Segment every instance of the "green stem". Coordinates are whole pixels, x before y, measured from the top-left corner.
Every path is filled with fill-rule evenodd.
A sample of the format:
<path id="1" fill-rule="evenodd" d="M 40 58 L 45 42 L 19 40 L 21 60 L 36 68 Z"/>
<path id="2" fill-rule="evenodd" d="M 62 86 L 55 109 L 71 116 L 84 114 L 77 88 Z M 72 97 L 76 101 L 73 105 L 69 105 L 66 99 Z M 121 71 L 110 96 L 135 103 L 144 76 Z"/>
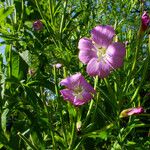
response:
<path id="1" fill-rule="evenodd" d="M 64 26 L 65 20 L 64 21 L 65 17 L 66 11 L 68 0 L 66 0 L 64 3 L 64 10 L 61 21 L 60 27 L 60 31 L 59 31 L 62 38 L 62 31 Z"/>
<path id="2" fill-rule="evenodd" d="M 45 25 L 48 32 L 50 33 L 50 31 L 47 25 L 47 23 L 44 17 L 39 5 L 37 1 L 38 0 L 35 0 L 35 3 L 40 14 L 43 20 L 45 20 L 46 25 L 45 23 Z"/>
<path id="3" fill-rule="evenodd" d="M 67 74 L 66 67 L 63 67 L 63 77 L 66 78 L 67 76 Z"/>
<path id="4" fill-rule="evenodd" d="M 147 57 L 144 63 L 144 67 L 141 81 L 139 85 L 136 89 L 136 90 L 133 95 L 130 102 L 133 102 L 134 98 L 135 99 L 139 92 L 143 84 L 143 83 L 145 80 L 146 75 L 148 68 L 150 56 L 150 34 L 149 36 L 149 49 L 147 53 L 148 56 Z M 140 103 L 139 101 L 138 103 Z"/>
<path id="5" fill-rule="evenodd" d="M 8 75 L 10 79 L 12 76 L 12 45 L 11 45 L 9 46 L 8 47 L 8 56 L 9 54 L 8 59 Z"/>
<path id="6" fill-rule="evenodd" d="M 94 101 L 95 100 L 91 100 L 89 108 L 84 122 L 83 127 L 85 125 L 91 113 L 93 107 Z M 96 76 L 94 80 L 94 88 L 96 91 L 96 89 L 98 82 L 98 76 Z"/>
<path id="7" fill-rule="evenodd" d="M 72 124 L 72 129 L 71 138 L 69 146 L 69 150 L 72 150 L 73 148 L 73 144 L 75 140 L 75 133 L 76 121 L 73 121 Z"/>
<path id="8" fill-rule="evenodd" d="M 133 73 L 137 64 L 137 59 L 140 45 L 140 41 L 136 41 L 138 42 L 137 45 L 136 49 L 133 63 L 131 71 L 131 73 Z"/>
<path id="9" fill-rule="evenodd" d="M 50 16 L 52 24 L 54 23 L 53 14 L 53 7 L 52 9 L 53 4 L 53 0 L 49 0 L 49 8 Z"/>
<path id="10" fill-rule="evenodd" d="M 22 10 L 21 14 L 20 23 L 17 31 L 19 32 L 20 29 L 23 21 L 24 11 L 24 0 L 22 0 Z"/>
<path id="11" fill-rule="evenodd" d="M 37 150 L 37 149 L 26 137 L 19 132 L 16 134 L 18 134 L 20 138 L 28 144 L 32 150 Z"/>
<path id="12" fill-rule="evenodd" d="M 52 122 L 52 118 L 53 118 L 52 114 L 52 110 L 51 107 L 49 112 L 49 109 L 46 103 L 45 98 L 43 101 L 45 110 L 46 110 L 49 123 L 50 128 L 49 129 L 50 134 L 52 139 L 53 149 L 56 150 L 57 149 L 56 146 L 57 148 L 54 136 L 54 132 Z"/>
<path id="13" fill-rule="evenodd" d="M 113 91 L 111 86 L 106 78 L 104 78 L 104 81 L 109 92 L 112 99 L 115 100 L 115 95 L 114 91 Z"/>
<path id="14" fill-rule="evenodd" d="M 57 69 L 55 65 L 54 66 L 54 70 L 53 68 L 54 72 L 54 79 L 55 87 L 55 91 L 57 98 L 57 104 L 58 110 L 60 113 L 60 121 L 62 125 L 63 130 L 62 128 L 63 132 L 64 131 L 63 133 L 64 139 L 67 145 L 67 141 L 66 130 L 64 124 L 62 110 L 62 108 L 61 103 L 62 105 L 60 97 L 58 84 L 57 77 Z"/>
<path id="15" fill-rule="evenodd" d="M 125 86 L 123 90 L 123 92 L 126 92 L 127 89 L 130 82 L 131 82 L 132 76 L 133 78 L 136 72 L 135 69 L 136 68 L 138 55 L 140 46 L 141 46 L 141 42 L 139 42 L 143 39 L 139 36 L 138 35 L 136 42 L 136 46 L 137 44 L 135 53 L 132 67 L 129 73 L 128 72 L 127 80 L 125 84 Z"/>

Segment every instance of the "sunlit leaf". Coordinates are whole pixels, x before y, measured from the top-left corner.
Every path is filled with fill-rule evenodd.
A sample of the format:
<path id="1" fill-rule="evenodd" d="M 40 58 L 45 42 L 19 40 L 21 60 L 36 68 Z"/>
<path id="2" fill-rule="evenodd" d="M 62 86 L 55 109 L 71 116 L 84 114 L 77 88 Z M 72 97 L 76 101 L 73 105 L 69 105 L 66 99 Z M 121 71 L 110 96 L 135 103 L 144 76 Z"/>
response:
<path id="1" fill-rule="evenodd" d="M 9 109 L 5 109 L 2 114 L 1 119 L 1 125 L 4 132 L 6 132 L 6 128 L 7 116 L 9 112 Z"/>
<path id="2" fill-rule="evenodd" d="M 27 74 L 28 70 L 28 65 L 27 64 L 22 58 L 19 54 L 20 53 L 18 53 L 14 51 L 12 51 L 12 76 L 13 76 L 19 79 L 20 80 L 26 79 Z"/>
<path id="3" fill-rule="evenodd" d="M 14 9 L 14 6 L 9 6 L 11 7 L 3 8 L 5 7 L 0 7 L 0 25 L 2 21 L 4 21 L 5 18 L 9 16 L 9 15 L 13 13 Z"/>

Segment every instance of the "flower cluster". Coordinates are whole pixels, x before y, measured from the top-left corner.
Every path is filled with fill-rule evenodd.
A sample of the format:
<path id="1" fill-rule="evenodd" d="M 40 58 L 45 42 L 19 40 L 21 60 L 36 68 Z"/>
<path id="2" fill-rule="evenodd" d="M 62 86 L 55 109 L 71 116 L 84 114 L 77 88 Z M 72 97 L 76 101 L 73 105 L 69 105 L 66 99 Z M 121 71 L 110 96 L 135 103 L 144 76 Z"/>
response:
<path id="1" fill-rule="evenodd" d="M 69 100 L 73 105 L 77 106 L 82 105 L 86 103 L 93 98 L 93 95 L 95 92 L 94 88 L 88 83 L 87 82 L 81 74 L 82 73 L 79 73 L 75 74 L 62 80 L 60 83 L 61 85 L 66 87 L 67 88 L 60 91 L 62 96 L 63 96 L 65 100 Z"/>
<path id="2" fill-rule="evenodd" d="M 96 26 L 91 32 L 91 38 L 81 38 L 79 42 L 78 47 L 80 49 L 79 54 L 79 58 L 82 63 L 87 64 L 87 68 L 86 69 L 87 73 L 91 76 L 95 76 L 97 75 L 101 78 L 107 77 L 113 69 L 116 69 L 122 66 L 124 57 L 126 52 L 124 44 L 119 42 L 113 42 L 113 38 L 115 34 L 115 33 L 114 29 L 110 26 L 106 25 L 107 26 Z"/>

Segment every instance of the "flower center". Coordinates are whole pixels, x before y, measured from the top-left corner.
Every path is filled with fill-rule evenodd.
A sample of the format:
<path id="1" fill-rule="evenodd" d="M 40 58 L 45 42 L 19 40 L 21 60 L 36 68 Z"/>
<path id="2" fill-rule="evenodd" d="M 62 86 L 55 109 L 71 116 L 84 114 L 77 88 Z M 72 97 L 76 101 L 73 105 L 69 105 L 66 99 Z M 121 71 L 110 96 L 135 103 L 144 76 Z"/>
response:
<path id="1" fill-rule="evenodd" d="M 76 98 L 77 99 L 83 99 L 82 92 L 83 94 L 83 87 L 82 86 L 78 86 L 74 88 L 74 90 L 73 94 Z"/>
<path id="2" fill-rule="evenodd" d="M 98 61 L 99 61 L 105 57 L 106 53 L 106 48 L 104 48 L 95 43 L 94 44 L 94 45 L 97 51 Z"/>
<path id="3" fill-rule="evenodd" d="M 99 61 L 104 58 L 106 53 L 106 49 L 104 48 L 97 48 L 97 52 L 98 60 Z"/>

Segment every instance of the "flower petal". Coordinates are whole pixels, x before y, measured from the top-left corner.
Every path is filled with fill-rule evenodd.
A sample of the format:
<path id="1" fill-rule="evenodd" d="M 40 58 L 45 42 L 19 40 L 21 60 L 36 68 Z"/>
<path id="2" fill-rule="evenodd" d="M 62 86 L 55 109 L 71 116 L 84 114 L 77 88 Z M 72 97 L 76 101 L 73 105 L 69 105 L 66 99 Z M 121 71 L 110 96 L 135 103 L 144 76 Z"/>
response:
<path id="1" fill-rule="evenodd" d="M 80 49 L 79 53 L 79 57 L 80 61 L 84 63 L 85 64 L 87 64 L 90 60 L 91 59 L 94 57 L 97 57 L 96 52 L 96 50 L 93 44 L 91 39 L 85 38 L 83 38 L 79 40 L 78 48 Z"/>
<path id="2" fill-rule="evenodd" d="M 101 61 L 100 64 L 100 68 L 98 76 L 101 78 L 105 78 L 106 77 L 110 74 L 110 70 L 111 70 L 110 66 L 107 62 L 103 61 Z"/>
<path id="3" fill-rule="evenodd" d="M 99 71 L 99 64 L 98 59 L 94 58 L 92 59 L 91 59 L 87 65 L 86 72 L 87 70 L 87 72 L 90 76 L 94 76 L 98 75 Z"/>
<path id="4" fill-rule="evenodd" d="M 91 59 L 95 57 L 96 59 L 97 57 L 96 52 L 92 50 L 82 50 L 80 51 L 79 52 L 79 58 L 82 63 L 87 64 Z"/>
<path id="5" fill-rule="evenodd" d="M 106 51 L 106 54 L 112 57 L 116 57 L 114 56 L 120 57 L 124 57 L 126 52 L 124 44 L 117 42 L 115 42 L 110 45 L 109 46 Z"/>
<path id="6" fill-rule="evenodd" d="M 94 28 L 93 29 L 91 32 L 92 38 L 94 42 L 102 47 L 107 48 L 112 42 L 113 38 L 115 34 L 115 32 L 113 28 L 113 27 L 107 25 L 105 26 L 97 26 Z"/>
<path id="7" fill-rule="evenodd" d="M 80 50 L 89 50 L 94 49 L 94 47 L 91 39 L 87 38 L 82 38 L 79 40 L 78 47 Z"/>
<path id="8" fill-rule="evenodd" d="M 83 78 L 81 78 L 81 84 L 84 90 L 88 92 L 89 93 L 95 94 L 96 92 L 92 86 Z"/>
<path id="9" fill-rule="evenodd" d="M 130 115 L 139 114 L 143 113 L 144 111 L 145 110 L 141 107 L 136 107 L 138 108 L 131 108 L 127 114 L 130 116 Z"/>
<path id="10" fill-rule="evenodd" d="M 73 103 L 76 107 L 77 106 L 82 105 L 86 103 L 87 102 L 82 99 L 77 99 L 75 96 Z"/>
<path id="11" fill-rule="evenodd" d="M 61 95 L 63 96 L 64 100 L 68 100 L 73 103 L 74 100 L 73 91 L 72 91 L 68 89 L 62 89 L 64 90 L 60 90 Z"/>
<path id="12" fill-rule="evenodd" d="M 82 105 L 86 103 L 92 99 L 94 97 L 88 92 L 84 91 L 82 94 L 82 99 L 80 98 L 76 98 L 75 96 L 73 103 L 73 104 L 77 106 L 78 105 Z"/>
<path id="13" fill-rule="evenodd" d="M 94 59 L 91 59 L 87 66 L 87 73 L 91 76 L 96 76 L 97 75 L 101 78 L 107 77 L 110 73 L 110 71 L 111 69 L 109 64 L 103 60 L 99 61 L 97 59 L 93 58 Z"/>
<path id="14" fill-rule="evenodd" d="M 60 83 L 60 85 L 65 86 L 70 89 L 72 89 L 77 85 L 78 85 L 79 82 L 82 75 L 80 74 L 82 73 L 77 73 L 69 77 L 67 77 L 67 78 L 62 80 Z"/>
<path id="15" fill-rule="evenodd" d="M 123 64 L 123 58 L 121 57 L 116 57 L 118 56 L 114 57 L 116 56 L 112 57 L 108 56 L 107 59 L 106 59 L 108 64 L 110 65 L 111 69 L 115 69 L 120 68 Z"/>
<path id="16" fill-rule="evenodd" d="M 93 98 L 92 94 L 91 94 L 88 92 L 83 92 L 82 97 L 83 95 L 84 101 L 86 101 L 87 102 Z"/>

